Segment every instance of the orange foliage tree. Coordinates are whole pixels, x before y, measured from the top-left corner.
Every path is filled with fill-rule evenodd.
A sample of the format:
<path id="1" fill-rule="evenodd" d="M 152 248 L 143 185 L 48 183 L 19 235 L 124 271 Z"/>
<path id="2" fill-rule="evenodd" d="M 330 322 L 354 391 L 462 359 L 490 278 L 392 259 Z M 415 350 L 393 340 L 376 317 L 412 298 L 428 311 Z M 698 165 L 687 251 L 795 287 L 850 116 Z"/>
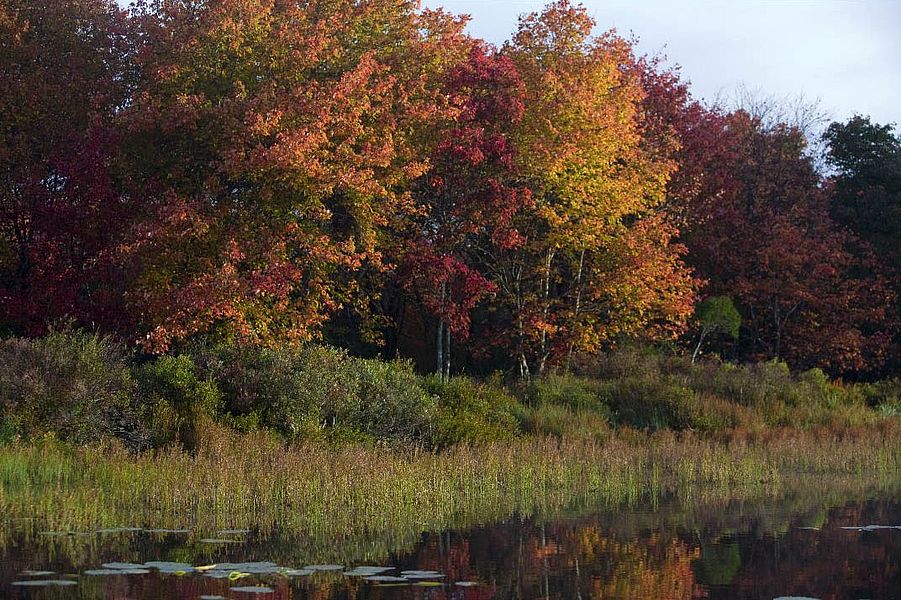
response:
<path id="1" fill-rule="evenodd" d="M 522 19 L 517 33 L 503 51 L 517 65 L 525 84 L 525 113 L 512 134 L 517 146 L 518 176 L 530 187 L 535 206 L 518 220 L 518 229 L 526 241 L 522 246 L 498 256 L 487 266 L 495 276 L 499 298 L 512 318 L 511 345 L 523 376 L 544 373 L 550 364 L 567 360 L 576 351 L 595 352 L 618 335 L 645 332 L 653 336 L 679 333 L 692 308 L 694 281 L 680 259 L 683 249 L 671 241 L 675 232 L 659 214 L 667 182 L 674 165 L 668 158 L 655 155 L 644 142 L 643 89 L 630 42 L 611 33 L 592 38 L 593 23 L 584 9 L 562 0 Z"/>
<path id="2" fill-rule="evenodd" d="M 127 298 L 145 330 L 144 348 L 163 352 L 173 341 L 207 331 L 262 343 L 290 343 L 313 338 L 330 314 L 354 295 L 353 279 L 341 276 L 365 264 L 380 265 L 379 233 L 389 215 L 409 209 L 409 183 L 428 169 L 419 145 L 446 106 L 440 97 L 439 74 L 461 54 L 461 22 L 442 13 L 416 11 L 415 3 L 338 0 L 294 3 L 265 0 L 196 1 L 139 3 L 137 16 L 146 45 L 137 58 L 146 78 L 121 120 L 131 134 L 126 148 L 132 175 L 131 196 L 141 212 L 120 252 L 134 280 Z"/>

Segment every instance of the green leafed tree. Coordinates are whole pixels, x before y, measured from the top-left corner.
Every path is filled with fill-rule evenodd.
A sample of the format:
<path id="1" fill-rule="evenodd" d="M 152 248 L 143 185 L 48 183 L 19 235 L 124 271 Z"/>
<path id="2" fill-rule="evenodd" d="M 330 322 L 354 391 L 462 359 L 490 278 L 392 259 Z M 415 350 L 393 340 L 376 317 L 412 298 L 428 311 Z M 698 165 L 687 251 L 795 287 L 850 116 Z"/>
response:
<path id="1" fill-rule="evenodd" d="M 701 350 L 704 341 L 709 336 L 719 333 L 738 340 L 741 323 L 741 316 L 730 297 L 726 296 L 712 296 L 699 303 L 696 308 L 695 317 L 700 330 L 697 344 L 692 355 L 692 362 L 694 362 Z"/>

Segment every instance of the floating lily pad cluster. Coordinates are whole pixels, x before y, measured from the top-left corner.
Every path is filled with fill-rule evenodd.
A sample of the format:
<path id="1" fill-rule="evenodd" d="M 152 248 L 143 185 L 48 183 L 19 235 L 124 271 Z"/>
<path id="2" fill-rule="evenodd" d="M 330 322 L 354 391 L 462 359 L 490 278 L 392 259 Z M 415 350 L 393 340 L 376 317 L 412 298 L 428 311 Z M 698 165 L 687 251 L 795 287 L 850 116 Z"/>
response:
<path id="1" fill-rule="evenodd" d="M 404 570 L 398 575 L 389 575 L 397 567 L 363 565 L 347 570 L 341 564 L 311 564 L 299 569 L 285 567 L 269 561 L 243 562 L 235 563 L 227 562 L 198 566 L 181 562 L 159 561 L 148 561 L 144 563 L 116 562 L 104 563 L 101 568 L 85 570 L 81 575 L 87 577 L 147 575 L 154 571 L 164 574 L 177 576 L 200 575 L 216 579 L 227 579 L 232 582 L 246 577 L 279 575 L 290 578 L 308 576 L 318 572 L 327 573 L 340 573 L 348 577 L 358 577 L 369 583 L 377 585 L 403 585 L 436 586 L 446 577 L 442 572 L 428 570 Z M 77 585 L 77 579 L 28 579 L 12 583 L 17 586 L 39 587 L 44 586 L 66 586 Z M 269 587 L 258 585 L 232 587 L 229 591 L 261 594 L 273 592 Z M 20 574 L 25 577 L 46 577 L 56 574 L 52 571 L 27 570 Z M 476 586 L 476 582 L 456 582 L 461 587 Z M 201 597 L 210 600 L 221 596 L 210 595 Z"/>

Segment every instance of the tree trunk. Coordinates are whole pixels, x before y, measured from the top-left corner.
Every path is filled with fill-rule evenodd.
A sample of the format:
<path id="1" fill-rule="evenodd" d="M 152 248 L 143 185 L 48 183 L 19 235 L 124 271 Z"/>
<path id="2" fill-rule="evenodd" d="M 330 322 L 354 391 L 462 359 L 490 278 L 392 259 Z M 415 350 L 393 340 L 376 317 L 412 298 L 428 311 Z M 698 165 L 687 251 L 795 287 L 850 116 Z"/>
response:
<path id="1" fill-rule="evenodd" d="M 448 325 L 445 322 L 444 327 L 445 329 L 443 337 L 445 346 L 443 354 L 444 354 L 444 362 L 442 370 L 442 379 L 445 381 L 449 380 L 451 367 L 451 343 L 452 339 L 451 332 Z"/>
<path id="2" fill-rule="evenodd" d="M 707 333 L 707 327 L 702 328 L 700 336 L 697 344 L 692 355 L 691 363 L 694 364 L 699 353 L 701 349 L 703 341 Z"/>
<path id="3" fill-rule="evenodd" d="M 445 323 L 443 318 L 445 305 L 446 282 L 442 282 L 439 292 L 440 296 L 437 327 L 436 338 L 436 364 L 435 371 L 442 380 L 444 377 L 445 351 L 444 331 L 445 333 Z"/>
<path id="4" fill-rule="evenodd" d="M 545 259 L 545 274 L 542 288 L 543 299 L 542 316 L 543 326 L 540 337 L 540 346 L 541 352 L 537 367 L 538 375 L 542 376 L 546 369 L 546 363 L 549 356 L 548 345 L 547 323 L 550 307 L 550 291 L 551 269 L 553 260 L 555 255 L 555 251 L 549 249 Z"/>
<path id="5" fill-rule="evenodd" d="M 581 284 L 584 266 L 585 250 L 583 249 L 580 253 L 579 264 L 575 283 L 576 289 L 576 293 L 573 318 L 576 321 L 580 313 L 581 304 L 582 284 Z M 572 339 L 569 344 L 568 349 L 565 370 L 568 373 L 571 367 L 571 362 L 574 350 L 574 342 Z"/>
<path id="6" fill-rule="evenodd" d="M 444 361 L 444 343 L 443 339 L 444 325 L 443 320 L 439 317 L 436 336 L 436 362 L 435 373 L 440 376 L 442 374 Z"/>

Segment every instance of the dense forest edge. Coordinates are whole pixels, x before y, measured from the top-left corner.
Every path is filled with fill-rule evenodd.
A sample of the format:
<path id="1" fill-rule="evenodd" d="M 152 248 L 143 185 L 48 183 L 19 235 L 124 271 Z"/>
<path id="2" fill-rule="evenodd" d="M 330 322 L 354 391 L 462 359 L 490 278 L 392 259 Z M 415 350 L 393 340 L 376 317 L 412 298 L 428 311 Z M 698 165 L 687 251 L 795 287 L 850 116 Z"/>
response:
<path id="1" fill-rule="evenodd" d="M 0 507 L 86 504 L 99 481 L 108 505 L 58 517 L 61 525 L 103 521 L 133 501 L 188 511 L 226 501 L 273 511 L 320 479 L 297 464 L 364 466 L 359 483 L 342 487 L 352 500 L 382 479 L 377 464 L 399 473 L 374 510 L 415 508 L 391 490 L 419 489 L 439 507 L 465 497 L 474 505 L 526 511 L 532 502 L 563 506 L 565 494 L 622 499 L 681 485 L 755 485 L 802 473 L 856 474 L 891 480 L 901 449 L 901 137 L 863 115 L 827 124 L 814 106 L 746 94 L 735 106 L 703 104 L 665 58 L 637 55 L 634 41 L 612 31 L 600 34 L 583 7 L 561 0 L 523 18 L 511 39 L 498 48 L 465 34 L 466 19 L 404 1 L 149 0 L 121 9 L 110 0 L 0 1 Z M 204 481 L 217 463 L 233 465 L 219 482 Z"/>
<path id="2" fill-rule="evenodd" d="M 431 452 L 462 445 L 472 446 L 507 442 L 530 437 L 604 442 L 618 436 L 638 442 L 654 431 L 671 430 L 722 442 L 763 441 L 785 429 L 808 430 L 817 435 L 855 436 L 868 428 L 887 433 L 897 430 L 901 407 L 901 383 L 897 379 L 858 384 L 833 381 L 817 368 L 793 375 L 783 362 L 737 365 L 712 359 L 697 361 L 650 346 L 624 345 L 578 367 L 579 373 L 557 373 L 527 381 L 480 378 L 416 374 L 410 362 L 360 358 L 329 346 L 307 345 L 294 349 L 198 344 L 191 351 L 148 359 L 111 338 L 72 330 L 60 330 L 36 339 L 13 338 L 0 342 L 0 396 L 3 400 L 0 443 L 61 441 L 75 446 L 120 445 L 135 453 L 175 446 L 194 453 L 205 445 L 205 434 L 214 440 L 226 430 L 238 433 L 265 432 L 288 446 L 320 443 L 336 447 L 349 445 Z"/>

